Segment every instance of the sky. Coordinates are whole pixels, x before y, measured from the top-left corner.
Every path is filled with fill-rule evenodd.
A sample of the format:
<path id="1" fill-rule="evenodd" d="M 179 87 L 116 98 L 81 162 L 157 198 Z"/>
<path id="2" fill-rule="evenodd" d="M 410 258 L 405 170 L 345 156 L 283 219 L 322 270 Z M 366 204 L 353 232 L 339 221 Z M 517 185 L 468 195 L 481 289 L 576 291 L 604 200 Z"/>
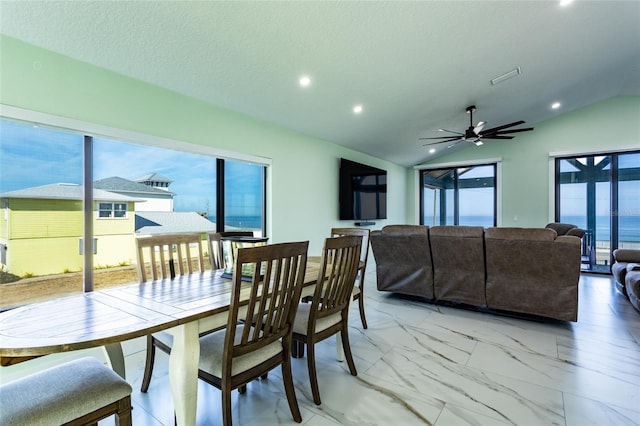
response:
<path id="1" fill-rule="evenodd" d="M 188 211 L 207 212 L 212 219 L 215 215 L 216 198 L 215 193 L 216 158 L 98 138 L 94 139 L 94 180 L 115 176 L 133 180 L 147 173 L 158 173 L 172 180 L 169 190 L 176 194 L 174 205 L 175 211 Z M 20 189 L 54 183 L 82 183 L 82 134 L 0 120 L 0 193 Z M 244 216 L 258 216 L 262 214 L 262 166 L 233 161 L 225 162 L 227 215 Z M 563 215 L 571 216 L 585 214 L 585 184 L 562 185 Z M 621 214 L 640 217 L 640 186 L 634 181 L 620 184 Z M 461 207 L 461 215 L 492 215 L 492 206 L 486 202 L 486 189 L 466 190 L 465 197 L 466 201 Z M 608 215 L 609 190 L 600 183 L 597 193 L 598 215 Z M 621 168 L 640 167 L 640 154 L 619 156 Z M 465 178 L 483 177 L 487 172 L 484 167 L 478 167 L 465 173 Z"/>
<path id="2" fill-rule="evenodd" d="M 158 173 L 172 180 L 169 190 L 175 194 L 174 211 L 189 211 L 206 212 L 214 218 L 216 207 L 216 159 L 212 157 L 139 145 L 100 138 L 94 138 L 93 166 L 94 180 L 116 176 L 134 180 L 148 173 Z M 1 120 L 0 125 L 0 193 L 54 183 L 82 183 L 82 135 L 69 132 Z M 257 216 L 262 214 L 261 196 L 262 188 L 262 166 L 235 161 L 225 161 L 226 187 L 232 187 L 232 191 L 227 190 L 227 215 Z"/>

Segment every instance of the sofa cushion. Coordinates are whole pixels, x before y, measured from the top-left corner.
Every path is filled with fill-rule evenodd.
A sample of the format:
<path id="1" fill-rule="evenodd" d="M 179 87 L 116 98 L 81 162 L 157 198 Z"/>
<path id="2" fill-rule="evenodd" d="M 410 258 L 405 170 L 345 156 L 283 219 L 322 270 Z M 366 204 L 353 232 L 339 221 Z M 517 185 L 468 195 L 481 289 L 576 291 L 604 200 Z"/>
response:
<path id="1" fill-rule="evenodd" d="M 553 222 L 555 223 L 550 223 L 545 226 L 545 228 L 552 229 L 556 231 L 557 235 L 566 235 L 570 230 L 578 228 L 577 227 L 577 226 L 573 224 L 561 223 Z"/>
<path id="2" fill-rule="evenodd" d="M 627 273 L 628 273 L 632 271 L 640 271 L 640 263 L 628 263 L 626 267 Z"/>
<path id="3" fill-rule="evenodd" d="M 490 228 L 485 231 L 486 267 L 487 276 L 486 283 L 486 296 L 487 306 L 491 308 L 537 315 L 568 321 L 576 321 L 578 305 L 578 283 L 580 276 L 581 242 L 579 238 L 571 236 L 563 236 L 555 238 L 556 232 L 550 229 Z"/>
<path id="4" fill-rule="evenodd" d="M 427 226 L 417 225 L 387 225 L 382 228 L 381 232 L 386 235 L 400 235 L 409 236 L 418 234 L 419 235 L 429 235 L 429 229 Z"/>
<path id="5" fill-rule="evenodd" d="M 615 284 L 618 291 L 620 291 L 623 295 L 628 296 L 627 291 L 625 285 L 625 278 L 626 276 L 628 263 L 624 262 L 616 262 L 611 265 L 611 271 L 613 276 L 615 280 Z"/>
<path id="6" fill-rule="evenodd" d="M 433 281 L 433 271 L 429 238 L 429 228 L 425 226 L 405 225 L 387 225 L 380 231 L 372 231 L 370 239 L 372 250 L 376 264 L 377 280 L 377 290 L 434 298 Z"/>
<path id="7" fill-rule="evenodd" d="M 483 238 L 484 232 L 484 228 L 480 226 L 435 226 L 430 228 L 430 233 L 431 237 L 438 236 L 452 237 L 463 238 Z"/>
<path id="8" fill-rule="evenodd" d="M 488 239 L 515 240 L 538 241 L 546 241 L 551 242 L 555 240 L 558 234 L 553 229 L 547 228 L 519 228 L 511 227 L 497 228 L 493 228 L 487 228 L 485 232 L 485 238 Z"/>
<path id="9" fill-rule="evenodd" d="M 437 226 L 430 228 L 430 238 L 434 271 L 434 291 L 436 299 L 479 306 L 486 306 L 485 291 L 485 281 L 484 228 L 477 226 Z"/>
<path id="10" fill-rule="evenodd" d="M 577 228 L 577 227 L 568 230 L 565 235 L 570 236 L 575 236 L 582 239 L 582 238 L 585 234 L 585 230 L 580 228 Z M 560 233 L 557 234 L 560 235 Z"/>
<path id="11" fill-rule="evenodd" d="M 625 279 L 625 288 L 629 299 L 632 305 L 640 312 L 640 265 L 634 264 L 638 266 L 638 269 L 629 269 Z"/>

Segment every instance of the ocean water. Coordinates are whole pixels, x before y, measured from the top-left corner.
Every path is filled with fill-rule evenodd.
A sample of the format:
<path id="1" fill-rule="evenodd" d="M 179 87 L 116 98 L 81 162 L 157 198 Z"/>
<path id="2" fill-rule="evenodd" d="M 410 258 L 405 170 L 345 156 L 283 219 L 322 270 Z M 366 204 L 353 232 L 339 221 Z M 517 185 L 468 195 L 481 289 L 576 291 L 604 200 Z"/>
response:
<path id="1" fill-rule="evenodd" d="M 640 216 L 619 216 L 619 232 L 618 237 L 620 242 L 640 242 Z M 610 241 L 610 218 L 607 216 L 597 216 L 596 221 L 595 238 L 599 241 Z M 460 223 L 469 226 L 478 226 L 489 227 L 493 226 L 491 218 L 487 216 L 461 216 Z M 587 230 L 586 222 L 586 218 L 582 216 L 567 216 L 562 218 L 561 222 L 573 224 L 583 229 Z M 448 223 L 453 223 L 453 217 L 448 217 Z"/>
<path id="2" fill-rule="evenodd" d="M 640 242 L 640 216 L 630 216 L 618 216 L 618 239 L 622 242 Z M 609 216 L 597 216 L 595 234 L 596 240 L 610 240 L 610 220 Z M 562 218 L 562 222 L 574 224 L 580 228 L 587 229 L 586 218 L 582 216 L 567 216 Z"/>
<path id="3" fill-rule="evenodd" d="M 225 219 L 225 226 L 247 229 L 261 229 L 262 225 L 262 216 L 227 216 Z M 215 218 L 213 218 L 212 221 L 215 222 Z"/>
<path id="4" fill-rule="evenodd" d="M 640 242 L 640 216 L 619 216 L 619 241 L 634 242 Z M 257 229 L 261 229 L 261 216 L 228 216 L 225 222 L 227 226 L 240 228 Z M 610 225 L 608 216 L 598 216 L 596 219 L 596 227 L 595 234 L 597 240 L 610 240 L 610 235 L 609 231 Z M 487 216 L 462 216 L 460 222 L 465 225 L 489 227 L 493 226 L 491 218 Z M 562 218 L 562 222 L 567 223 L 571 223 L 581 228 L 586 229 L 586 218 L 581 216 L 567 216 Z M 453 219 L 449 217 L 448 222 L 453 224 Z M 215 221 L 215 217 L 212 221 Z"/>

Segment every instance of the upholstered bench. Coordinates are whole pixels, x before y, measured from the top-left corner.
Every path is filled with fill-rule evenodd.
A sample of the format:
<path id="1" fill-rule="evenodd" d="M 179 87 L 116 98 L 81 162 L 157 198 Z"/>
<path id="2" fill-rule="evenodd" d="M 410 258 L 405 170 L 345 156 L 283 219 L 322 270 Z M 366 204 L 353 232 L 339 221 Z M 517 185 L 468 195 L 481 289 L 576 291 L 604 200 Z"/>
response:
<path id="1" fill-rule="evenodd" d="M 115 414 L 121 426 L 131 425 L 131 386 L 122 378 L 95 358 L 86 357 L 53 367 L 0 386 L 0 424 L 4 426 L 87 425 L 95 424 L 100 420 Z"/>

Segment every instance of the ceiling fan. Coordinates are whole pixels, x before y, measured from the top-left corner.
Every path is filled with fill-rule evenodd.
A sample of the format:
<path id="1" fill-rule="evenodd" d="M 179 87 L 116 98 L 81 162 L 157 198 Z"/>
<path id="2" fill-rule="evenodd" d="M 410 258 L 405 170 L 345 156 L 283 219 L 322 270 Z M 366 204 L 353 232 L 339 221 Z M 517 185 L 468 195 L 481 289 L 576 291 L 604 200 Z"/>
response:
<path id="1" fill-rule="evenodd" d="M 523 124 L 526 121 L 518 121 L 485 130 L 482 130 L 487 123 L 483 121 L 478 122 L 474 127 L 473 122 L 473 113 L 476 108 L 474 104 L 466 108 L 466 112 L 470 115 L 470 127 L 463 133 L 440 128 L 439 131 L 451 133 L 453 135 L 439 137 L 419 138 L 419 140 L 434 140 L 443 139 L 438 142 L 427 143 L 422 146 L 434 145 L 444 143 L 452 143 L 447 147 L 450 148 L 460 142 L 471 142 L 478 146 L 483 145 L 482 139 L 514 139 L 508 134 L 534 130 L 534 127 L 515 129 L 508 129 L 511 127 Z"/>

